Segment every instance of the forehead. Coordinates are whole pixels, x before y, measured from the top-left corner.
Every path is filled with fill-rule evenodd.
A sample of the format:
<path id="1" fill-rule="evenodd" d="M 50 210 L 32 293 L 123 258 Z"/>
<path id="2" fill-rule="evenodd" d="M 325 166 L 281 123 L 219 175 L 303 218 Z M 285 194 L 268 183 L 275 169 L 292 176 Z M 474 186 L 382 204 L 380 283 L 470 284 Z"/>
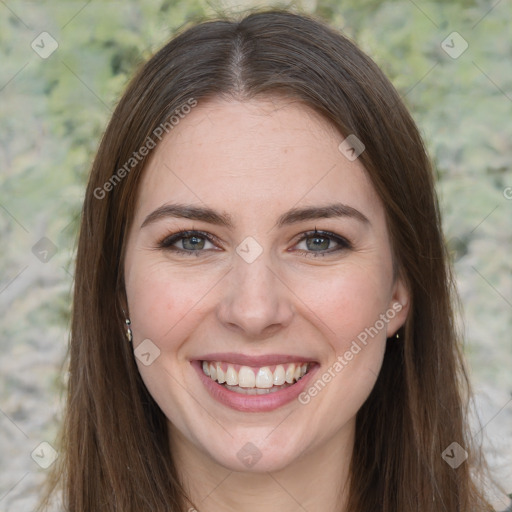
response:
<path id="1" fill-rule="evenodd" d="M 206 204 L 211 207 L 224 209 L 228 207 L 249 214 L 268 212 L 270 208 L 288 208 L 299 203 L 303 205 L 340 201 L 365 205 L 370 215 L 382 213 L 379 201 L 364 169 L 359 160 L 349 161 L 337 147 L 344 139 L 335 126 L 314 110 L 296 100 L 283 98 L 270 98 L 239 101 L 214 98 L 201 102 L 181 119 L 154 150 L 146 167 L 139 191 L 137 212 L 141 215 L 150 208 L 172 201 Z"/>

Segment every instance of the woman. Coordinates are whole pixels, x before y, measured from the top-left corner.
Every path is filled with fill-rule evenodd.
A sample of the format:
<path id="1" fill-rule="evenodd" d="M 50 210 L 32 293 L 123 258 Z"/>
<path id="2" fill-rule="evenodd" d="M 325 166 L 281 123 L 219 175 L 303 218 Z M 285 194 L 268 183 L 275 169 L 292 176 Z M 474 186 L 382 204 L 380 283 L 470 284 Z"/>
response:
<path id="1" fill-rule="evenodd" d="M 482 463 L 471 442 L 465 417 L 468 388 L 452 313 L 452 280 L 443 241 L 431 167 L 416 127 L 395 90 L 376 65 L 351 42 L 319 21 L 280 10 L 250 14 L 240 21 L 209 21 L 185 30 L 164 47 L 139 71 L 123 96 L 104 135 L 88 182 L 78 247 L 71 342 L 69 391 L 60 458 L 49 487 L 61 483 L 66 511 L 136 511 L 317 510 L 337 512 L 474 511 L 492 510 L 479 490 L 477 475 Z"/>

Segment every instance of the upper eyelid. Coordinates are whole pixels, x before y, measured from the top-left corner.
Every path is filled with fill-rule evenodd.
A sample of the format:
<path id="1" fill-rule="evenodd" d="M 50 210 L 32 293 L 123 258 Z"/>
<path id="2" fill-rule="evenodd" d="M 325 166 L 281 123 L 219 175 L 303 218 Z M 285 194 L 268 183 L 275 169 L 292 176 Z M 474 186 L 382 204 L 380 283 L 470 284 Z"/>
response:
<path id="1" fill-rule="evenodd" d="M 158 244 L 160 246 L 164 245 L 168 240 L 174 238 L 173 243 L 174 243 L 184 238 L 192 237 L 198 235 L 201 237 L 205 238 L 212 243 L 216 243 L 222 246 L 222 243 L 220 239 L 214 235 L 200 230 L 182 230 L 165 236 Z"/>
<path id="2" fill-rule="evenodd" d="M 297 238 L 297 242 L 301 241 L 306 238 L 313 237 L 317 235 L 320 237 L 324 237 L 333 239 L 336 241 L 348 244 L 350 244 L 349 240 L 345 237 L 341 235 L 327 231 L 323 230 L 318 230 L 314 229 L 316 230 L 311 230 L 303 232 L 293 238 Z"/>

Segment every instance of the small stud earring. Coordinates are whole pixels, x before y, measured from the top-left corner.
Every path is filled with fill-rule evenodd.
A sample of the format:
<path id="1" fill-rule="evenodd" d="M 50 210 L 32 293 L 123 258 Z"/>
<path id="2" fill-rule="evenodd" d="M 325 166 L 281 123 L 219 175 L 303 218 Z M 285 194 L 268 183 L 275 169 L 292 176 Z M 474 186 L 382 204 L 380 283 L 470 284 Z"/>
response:
<path id="1" fill-rule="evenodd" d="M 127 339 L 129 343 L 131 343 L 133 339 L 133 335 L 130 325 L 131 327 L 131 322 L 127 317 L 125 320 L 126 326 L 127 324 L 126 335 Z"/>

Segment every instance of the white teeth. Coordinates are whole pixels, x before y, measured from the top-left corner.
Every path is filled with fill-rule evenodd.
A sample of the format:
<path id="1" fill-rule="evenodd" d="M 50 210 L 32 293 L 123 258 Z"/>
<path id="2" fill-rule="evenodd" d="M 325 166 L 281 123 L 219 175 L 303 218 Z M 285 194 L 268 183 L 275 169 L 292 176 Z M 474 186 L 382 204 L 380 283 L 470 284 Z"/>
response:
<path id="1" fill-rule="evenodd" d="M 217 376 L 217 380 L 219 383 L 223 383 L 226 381 L 224 372 L 221 367 L 221 366 L 218 362 L 216 365 Z"/>
<path id="2" fill-rule="evenodd" d="M 250 368 L 246 366 L 242 366 L 238 373 L 238 386 L 245 388 L 255 388 L 255 377 L 254 373 Z"/>
<path id="3" fill-rule="evenodd" d="M 249 389 L 268 390 L 272 389 L 274 391 L 281 387 L 290 385 L 299 380 L 307 373 L 308 363 L 300 364 L 276 365 L 273 373 L 267 365 L 256 370 L 246 366 L 241 366 L 239 371 L 237 372 L 232 364 L 228 364 L 226 371 L 223 370 L 222 366 L 226 367 L 226 363 L 216 362 L 209 362 L 203 361 L 202 366 L 203 372 L 213 380 L 225 385 L 228 389 L 235 387 Z"/>
<path id="4" fill-rule="evenodd" d="M 273 374 L 268 367 L 261 367 L 258 371 L 255 382 L 256 387 L 264 389 L 273 387 Z"/>
<path id="5" fill-rule="evenodd" d="M 228 365 L 228 367 L 225 375 L 226 383 L 229 385 L 233 386 L 238 385 L 238 374 L 232 365 Z"/>
<path id="6" fill-rule="evenodd" d="M 277 386 L 285 383 L 285 371 L 283 365 L 277 365 L 274 372 L 274 377 L 273 384 Z"/>
<path id="7" fill-rule="evenodd" d="M 285 375 L 285 381 L 288 383 L 293 383 L 294 379 L 295 370 L 295 366 L 294 364 L 290 364 L 287 369 Z"/>

